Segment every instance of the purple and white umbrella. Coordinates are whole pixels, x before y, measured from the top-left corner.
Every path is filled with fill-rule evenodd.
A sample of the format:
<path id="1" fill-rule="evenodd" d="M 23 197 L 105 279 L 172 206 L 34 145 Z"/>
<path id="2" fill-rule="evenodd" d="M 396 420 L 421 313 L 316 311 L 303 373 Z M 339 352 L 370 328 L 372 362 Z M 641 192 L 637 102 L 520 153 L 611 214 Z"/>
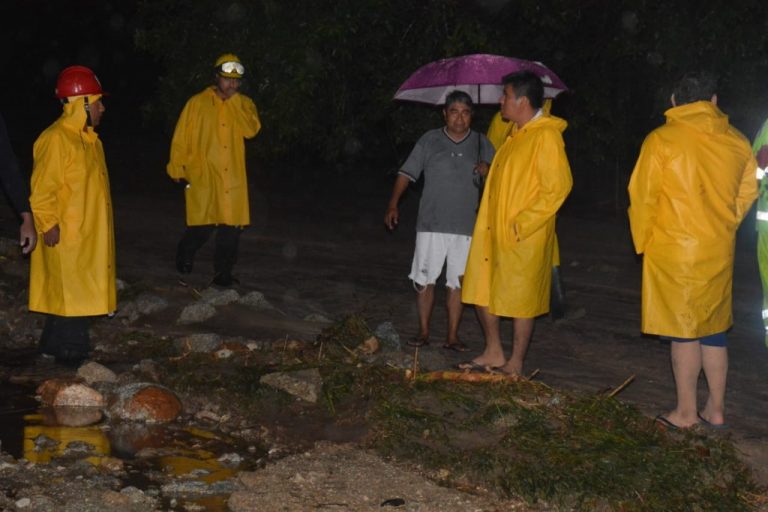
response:
<path id="1" fill-rule="evenodd" d="M 395 94 L 394 99 L 438 105 L 443 104 L 447 95 L 454 90 L 460 90 L 468 93 L 476 104 L 493 104 L 498 102 L 503 90 L 501 80 L 507 74 L 520 71 L 529 71 L 539 76 L 544 84 L 544 98 L 554 98 L 560 93 L 568 89 L 559 77 L 542 63 L 490 54 L 473 54 L 459 57 L 442 59 L 425 65 L 418 69 L 403 83 Z"/>

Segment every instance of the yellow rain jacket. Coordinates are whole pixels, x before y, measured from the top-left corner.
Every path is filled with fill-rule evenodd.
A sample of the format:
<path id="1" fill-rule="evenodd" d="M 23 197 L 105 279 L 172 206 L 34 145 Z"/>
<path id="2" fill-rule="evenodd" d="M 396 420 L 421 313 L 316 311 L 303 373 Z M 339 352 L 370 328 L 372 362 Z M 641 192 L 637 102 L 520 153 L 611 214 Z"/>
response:
<path id="1" fill-rule="evenodd" d="M 710 101 L 699 101 L 670 109 L 665 112 L 666 124 L 651 132 L 644 142 L 629 184 L 630 207 L 629 218 L 635 248 L 638 254 L 644 254 L 642 288 L 642 331 L 646 333 L 693 339 L 726 331 L 732 324 L 732 279 L 736 229 L 757 196 L 756 166 L 749 143 L 743 135 L 729 125 L 728 118 Z"/>
<path id="2" fill-rule="evenodd" d="M 216 93 L 213 86 L 190 98 L 183 110 L 177 123 L 171 146 L 170 162 L 167 166 L 167 173 L 173 179 L 186 179 L 191 185 L 185 190 L 186 206 L 186 222 L 188 226 L 219 224 L 234 226 L 244 226 L 250 224 L 248 189 L 246 173 L 244 139 L 252 138 L 259 132 L 261 125 L 254 102 L 245 95 L 236 94 L 224 102 Z"/>
<path id="3" fill-rule="evenodd" d="M 515 123 L 505 120 L 501 115 L 500 111 L 494 115 L 488 128 L 486 136 L 493 145 L 495 150 L 498 151 L 505 141 L 507 137 L 511 135 L 517 131 L 517 127 Z M 560 266 L 560 261 L 559 244 L 557 236 L 555 234 L 555 245 L 553 255 L 553 266 Z M 544 100 L 542 108 L 542 114 L 549 117 L 553 100 L 548 98 Z"/>
<path id="4" fill-rule="evenodd" d="M 479 209 L 462 287 L 462 302 L 488 307 L 490 312 L 499 316 L 531 318 L 549 311 L 551 279 L 555 238 L 555 214 L 571 190 L 572 180 L 562 137 L 568 123 L 557 117 L 542 116 L 531 121 L 508 137 L 494 158 Z"/>
<path id="5" fill-rule="evenodd" d="M 114 232 L 109 182 L 102 144 L 93 128 L 83 129 L 86 122 L 84 99 L 80 97 L 64 105 L 63 115 L 42 133 L 34 144 L 34 165 L 32 174 L 30 203 L 40 239 L 31 256 L 29 302 L 29 310 L 68 317 L 103 315 L 114 311 L 116 307 Z M 41 235 L 58 224 L 60 229 L 60 242 L 54 247 L 45 246 Z M 91 96 L 90 101 L 95 101 L 99 96 Z"/>

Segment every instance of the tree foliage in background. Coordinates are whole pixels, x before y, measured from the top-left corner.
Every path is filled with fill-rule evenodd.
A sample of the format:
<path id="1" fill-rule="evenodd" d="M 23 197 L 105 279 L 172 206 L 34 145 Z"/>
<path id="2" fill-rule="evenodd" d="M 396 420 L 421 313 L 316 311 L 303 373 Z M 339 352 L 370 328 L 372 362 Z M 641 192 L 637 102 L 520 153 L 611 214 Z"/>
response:
<path id="1" fill-rule="evenodd" d="M 219 53 L 234 51 L 245 61 L 248 71 L 247 92 L 254 97 L 263 117 L 264 131 L 257 146 L 265 158 L 299 157 L 318 163 L 353 163 L 376 158 L 394 169 L 423 130 L 440 125 L 440 117 L 426 106 L 394 103 L 391 98 L 400 83 L 422 64 L 441 58 L 471 53 L 494 53 L 542 61 L 554 70 L 572 90 L 555 101 L 554 113 L 569 120 L 566 141 L 575 178 L 574 201 L 619 210 L 624 209 L 626 183 L 639 147 L 647 131 L 662 123 L 672 79 L 687 70 L 711 70 L 721 77 L 720 105 L 749 137 L 768 112 L 768 96 L 763 85 L 767 72 L 766 43 L 768 8 L 759 0 L 684 0 L 660 3 L 650 0 L 492 0 L 300 0 L 296 2 L 265 0 L 251 2 L 154 0 L 139 5 L 140 27 L 136 34 L 137 45 L 155 55 L 164 66 L 157 97 L 145 110 L 172 124 L 186 99 L 212 81 L 212 62 Z"/>
<path id="2" fill-rule="evenodd" d="M 479 9 L 474 16 L 461 0 L 330 0 L 287 2 L 264 0 L 260 2 L 221 2 L 206 0 L 191 3 L 165 0 L 144 3 L 140 8 L 144 26 L 137 34 L 137 44 L 157 55 L 165 67 L 157 100 L 146 108 L 152 114 L 157 114 L 172 122 L 189 96 L 212 82 L 212 64 L 218 54 L 229 51 L 239 54 L 247 69 L 246 93 L 252 95 L 259 108 L 264 127 L 259 147 L 273 157 L 303 156 L 322 161 L 356 160 L 364 155 L 391 154 L 393 145 L 406 138 L 412 143 L 416 132 L 426 126 L 423 120 L 430 117 L 428 108 L 418 109 L 419 123 L 407 111 L 396 116 L 397 107 L 391 99 L 399 84 L 418 66 L 431 60 L 472 50 L 489 50 L 486 24 L 482 22 Z M 393 120 L 401 125 L 394 129 Z"/>

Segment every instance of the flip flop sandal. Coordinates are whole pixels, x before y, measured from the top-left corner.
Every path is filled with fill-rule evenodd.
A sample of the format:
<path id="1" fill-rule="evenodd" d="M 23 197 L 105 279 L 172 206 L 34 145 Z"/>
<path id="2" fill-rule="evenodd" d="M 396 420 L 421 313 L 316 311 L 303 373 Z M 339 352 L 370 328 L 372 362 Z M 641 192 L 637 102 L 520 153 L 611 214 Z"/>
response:
<path id="1" fill-rule="evenodd" d="M 470 350 L 468 346 L 462 342 L 456 342 L 452 343 L 446 343 L 442 345 L 443 349 L 462 353 Z"/>
<path id="2" fill-rule="evenodd" d="M 699 413 L 697 413 L 698 418 L 700 421 L 702 426 L 708 429 L 717 430 L 724 430 L 728 429 L 728 425 L 724 423 L 722 424 L 716 424 L 712 423 L 707 420 Z"/>
<path id="3" fill-rule="evenodd" d="M 493 367 L 486 365 L 479 364 L 471 360 L 458 363 L 453 367 L 459 370 L 468 373 L 490 373 L 492 374 L 499 373 L 499 370 Z"/>
<path id="4" fill-rule="evenodd" d="M 676 425 L 662 415 L 659 415 L 654 418 L 654 422 L 666 429 L 671 431 L 675 431 L 680 430 L 680 426 Z"/>
<path id="5" fill-rule="evenodd" d="M 407 342 L 407 345 L 413 347 L 419 347 L 428 346 L 429 344 L 429 340 L 428 338 L 420 337 L 414 337 Z"/>

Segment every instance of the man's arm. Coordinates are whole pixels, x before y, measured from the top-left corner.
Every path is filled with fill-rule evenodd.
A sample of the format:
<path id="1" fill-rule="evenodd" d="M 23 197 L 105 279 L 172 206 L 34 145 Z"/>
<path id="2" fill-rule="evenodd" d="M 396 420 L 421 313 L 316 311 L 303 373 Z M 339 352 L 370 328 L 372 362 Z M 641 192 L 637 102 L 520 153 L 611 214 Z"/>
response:
<path id="1" fill-rule="evenodd" d="M 38 140 L 34 146 L 34 166 L 31 181 L 31 194 L 29 199 L 34 217 L 34 222 L 38 231 L 45 235 L 54 232 L 58 232 L 59 219 L 58 214 L 58 193 L 64 186 L 62 178 L 62 167 L 66 159 L 65 153 L 61 142 L 50 136 Z M 57 235 L 55 241 L 59 242 Z"/>
<path id="2" fill-rule="evenodd" d="M 171 179 L 178 183 L 183 180 L 187 180 L 186 170 L 188 147 L 187 143 L 188 137 L 187 133 L 190 127 L 191 117 L 190 111 L 192 108 L 190 99 L 185 106 L 180 115 L 175 128 L 171 143 L 170 158 L 166 168 L 167 173 Z"/>
<path id="3" fill-rule="evenodd" d="M 736 208 L 737 222 L 741 222 L 749 210 L 752 204 L 758 195 L 758 182 L 755 177 L 758 164 L 755 158 L 750 158 L 742 172 L 742 176 L 736 200 Z"/>
<path id="4" fill-rule="evenodd" d="M 3 118 L 0 115 L 0 179 L 14 209 L 20 215 L 22 222 L 20 228 L 19 241 L 23 254 L 28 254 L 34 249 L 37 239 L 33 218 L 28 200 L 29 194 L 29 188 L 22 175 L 12 149 Z"/>
<path id="5" fill-rule="evenodd" d="M 572 179 L 563 141 L 558 133 L 546 132 L 541 135 L 541 142 L 536 151 L 534 166 L 539 183 L 539 191 L 533 202 L 522 210 L 514 220 L 514 236 L 517 241 L 521 241 L 529 237 L 543 226 L 550 219 L 554 216 L 569 194 L 572 187 Z"/>
<path id="6" fill-rule="evenodd" d="M 249 139 L 255 137 L 259 132 L 261 128 L 261 123 L 255 103 L 248 97 L 241 94 L 238 94 L 228 101 L 232 101 L 231 105 L 234 107 L 232 111 L 235 117 L 234 121 L 240 130 L 245 139 Z"/>
<path id="7" fill-rule="evenodd" d="M 651 236 L 656 220 L 661 184 L 662 165 L 659 153 L 661 149 L 652 132 L 645 140 L 631 177 L 628 188 L 630 203 L 628 213 L 633 241 L 637 254 L 645 252 L 646 245 Z"/>
<path id="8" fill-rule="evenodd" d="M 408 187 L 411 181 L 405 174 L 398 174 L 393 189 L 384 218 L 384 222 L 388 229 L 393 230 L 397 225 L 399 221 L 399 210 L 398 208 L 399 202 L 403 194 Z"/>

